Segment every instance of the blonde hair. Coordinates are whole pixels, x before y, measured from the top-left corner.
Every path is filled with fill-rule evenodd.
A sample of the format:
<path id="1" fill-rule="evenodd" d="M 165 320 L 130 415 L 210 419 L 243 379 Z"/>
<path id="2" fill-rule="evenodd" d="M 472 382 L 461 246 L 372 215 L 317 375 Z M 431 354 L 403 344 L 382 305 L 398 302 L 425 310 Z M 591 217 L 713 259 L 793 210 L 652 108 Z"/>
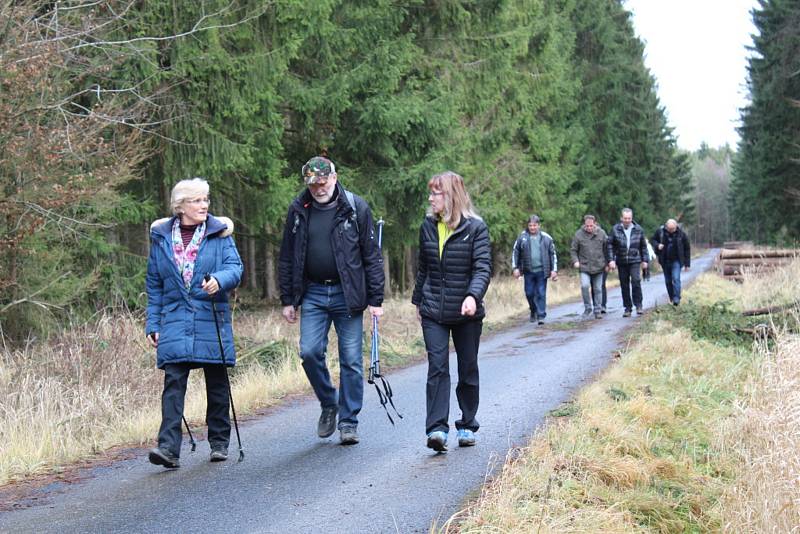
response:
<path id="1" fill-rule="evenodd" d="M 170 203 L 170 208 L 173 215 L 180 215 L 179 207 L 184 202 L 182 201 L 200 196 L 205 196 L 209 194 L 209 185 L 207 181 L 201 178 L 180 180 L 172 189 Z"/>
<path id="2" fill-rule="evenodd" d="M 428 187 L 431 191 L 436 190 L 443 193 L 444 201 L 444 208 L 442 214 L 434 214 L 431 207 L 428 210 L 428 215 L 433 216 L 442 221 L 450 228 L 454 230 L 460 222 L 462 217 L 466 219 L 471 218 L 480 219 L 465 188 L 463 177 L 452 171 L 446 171 L 430 178 L 428 182 Z"/>

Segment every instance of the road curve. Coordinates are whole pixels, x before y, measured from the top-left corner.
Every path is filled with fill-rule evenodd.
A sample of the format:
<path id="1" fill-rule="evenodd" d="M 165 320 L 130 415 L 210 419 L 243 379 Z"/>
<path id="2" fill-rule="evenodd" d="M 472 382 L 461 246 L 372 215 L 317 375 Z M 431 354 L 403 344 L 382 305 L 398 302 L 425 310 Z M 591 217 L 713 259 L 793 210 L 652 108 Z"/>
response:
<path id="1" fill-rule="evenodd" d="M 526 323 L 486 338 L 480 349 L 481 396 L 477 447 L 459 449 L 451 432 L 449 453 L 437 455 L 424 446 L 426 364 L 389 373 L 398 408 L 405 418 L 391 427 L 371 385 L 365 389 L 365 405 L 360 417 L 361 444 L 349 447 L 340 446 L 335 436 L 321 441 L 315 434 L 319 408 L 315 400 L 307 398 L 291 402 L 241 427 L 247 457 L 244 462 L 209 463 L 207 442 L 199 442 L 197 452 L 190 453 L 184 442 L 181 469 L 169 471 L 147 463 L 145 451 L 137 458 L 94 469 L 79 483 L 47 487 L 47 498 L 31 507 L 0 514 L 0 532 L 73 533 L 233 532 L 248 533 L 428 532 L 432 522 L 444 522 L 505 458 L 510 448 L 524 443 L 547 414 L 606 367 L 623 334 L 636 320 L 622 318 L 619 288 L 609 290 L 609 315 L 568 330 L 553 327 L 553 322 L 577 320 L 583 304 L 573 303 L 552 308 L 548 315 L 549 326 L 539 327 Z M 646 309 L 668 300 L 661 275 L 643 284 Z M 684 284 L 711 266 L 714 250 L 696 259 L 691 271 L 683 273 Z M 460 414 L 453 391 L 451 421 Z M 455 377 L 455 361 L 451 356 L 451 372 Z M 230 448 L 235 459 L 235 435 Z"/>

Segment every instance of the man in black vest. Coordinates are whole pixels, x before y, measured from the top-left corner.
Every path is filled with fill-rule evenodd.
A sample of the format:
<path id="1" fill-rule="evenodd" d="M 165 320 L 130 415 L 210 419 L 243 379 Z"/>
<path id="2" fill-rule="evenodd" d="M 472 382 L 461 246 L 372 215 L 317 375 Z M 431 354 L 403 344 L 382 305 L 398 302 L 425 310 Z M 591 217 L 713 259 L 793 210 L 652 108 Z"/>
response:
<path id="1" fill-rule="evenodd" d="M 651 242 L 655 248 L 664 274 L 665 283 L 671 303 L 675 306 L 679 305 L 681 298 L 681 267 L 689 271 L 691 259 L 689 239 L 685 232 L 681 229 L 675 219 L 669 219 L 666 224 L 661 226 L 652 237 Z"/>
<path id="2" fill-rule="evenodd" d="M 368 308 L 372 316 L 382 317 L 384 282 L 383 262 L 374 231 L 371 209 L 362 198 L 344 189 L 338 182 L 334 164 L 325 157 L 313 157 L 303 167 L 301 173 L 307 187 L 290 205 L 284 229 L 279 262 L 279 276 L 283 315 L 289 323 L 296 323 L 300 307 L 300 353 L 303 367 L 322 408 L 317 430 L 320 437 L 327 438 L 335 432 L 337 416 L 341 444 L 348 445 L 358 443 L 357 424 L 363 398 L 363 311 Z M 326 363 L 327 337 L 332 322 L 338 337 L 340 373 L 339 395 L 332 383 Z"/>

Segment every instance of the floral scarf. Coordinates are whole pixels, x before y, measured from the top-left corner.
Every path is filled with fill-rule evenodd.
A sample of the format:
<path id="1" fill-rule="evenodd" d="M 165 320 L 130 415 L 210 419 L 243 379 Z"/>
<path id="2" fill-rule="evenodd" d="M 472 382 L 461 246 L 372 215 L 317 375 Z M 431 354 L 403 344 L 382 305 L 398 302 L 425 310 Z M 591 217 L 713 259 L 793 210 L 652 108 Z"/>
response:
<path id="1" fill-rule="evenodd" d="M 184 281 L 185 287 L 189 290 L 192 281 L 196 259 L 200 244 L 204 237 L 206 229 L 206 223 L 204 222 L 196 227 L 193 237 L 188 245 L 184 248 L 180 227 L 180 218 L 176 217 L 172 229 L 172 246 L 174 259 Z"/>

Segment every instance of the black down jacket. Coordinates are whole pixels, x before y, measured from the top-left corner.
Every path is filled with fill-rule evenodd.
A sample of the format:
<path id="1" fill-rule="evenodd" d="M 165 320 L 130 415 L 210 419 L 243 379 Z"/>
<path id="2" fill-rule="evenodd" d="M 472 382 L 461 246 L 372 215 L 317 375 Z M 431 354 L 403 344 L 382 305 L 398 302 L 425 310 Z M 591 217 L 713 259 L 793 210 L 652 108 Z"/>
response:
<path id="1" fill-rule="evenodd" d="M 356 208 L 357 225 L 352 217 L 353 209 L 346 198 L 345 191 L 341 184 L 337 184 L 337 208 L 331 242 L 348 309 L 352 313 L 363 311 L 368 305 L 377 307 L 382 305 L 384 294 L 384 280 L 383 261 L 374 231 L 372 215 L 367 202 L 357 195 L 353 195 Z M 306 188 L 290 205 L 285 223 L 279 261 L 279 280 L 282 305 L 300 306 L 309 282 L 304 276 L 307 247 L 308 213 L 313 199 Z"/>
<path id="2" fill-rule="evenodd" d="M 419 307 L 420 314 L 442 324 L 455 324 L 481 318 L 485 315 L 483 299 L 491 279 L 491 252 L 488 228 L 482 220 L 474 218 L 463 218 L 459 225 L 445 243 L 441 259 L 439 257 L 439 243 L 437 221 L 431 217 L 426 217 L 420 228 L 418 268 L 412 303 Z M 476 316 L 470 317 L 461 315 L 461 307 L 464 299 L 470 295 L 475 298 L 477 305 Z"/>
<path id="3" fill-rule="evenodd" d="M 643 229 L 641 226 L 633 222 L 630 240 L 630 248 L 627 247 L 627 242 L 622 223 L 618 223 L 614 225 L 608 237 L 608 253 L 610 258 L 617 263 L 623 265 L 650 261 Z"/>

